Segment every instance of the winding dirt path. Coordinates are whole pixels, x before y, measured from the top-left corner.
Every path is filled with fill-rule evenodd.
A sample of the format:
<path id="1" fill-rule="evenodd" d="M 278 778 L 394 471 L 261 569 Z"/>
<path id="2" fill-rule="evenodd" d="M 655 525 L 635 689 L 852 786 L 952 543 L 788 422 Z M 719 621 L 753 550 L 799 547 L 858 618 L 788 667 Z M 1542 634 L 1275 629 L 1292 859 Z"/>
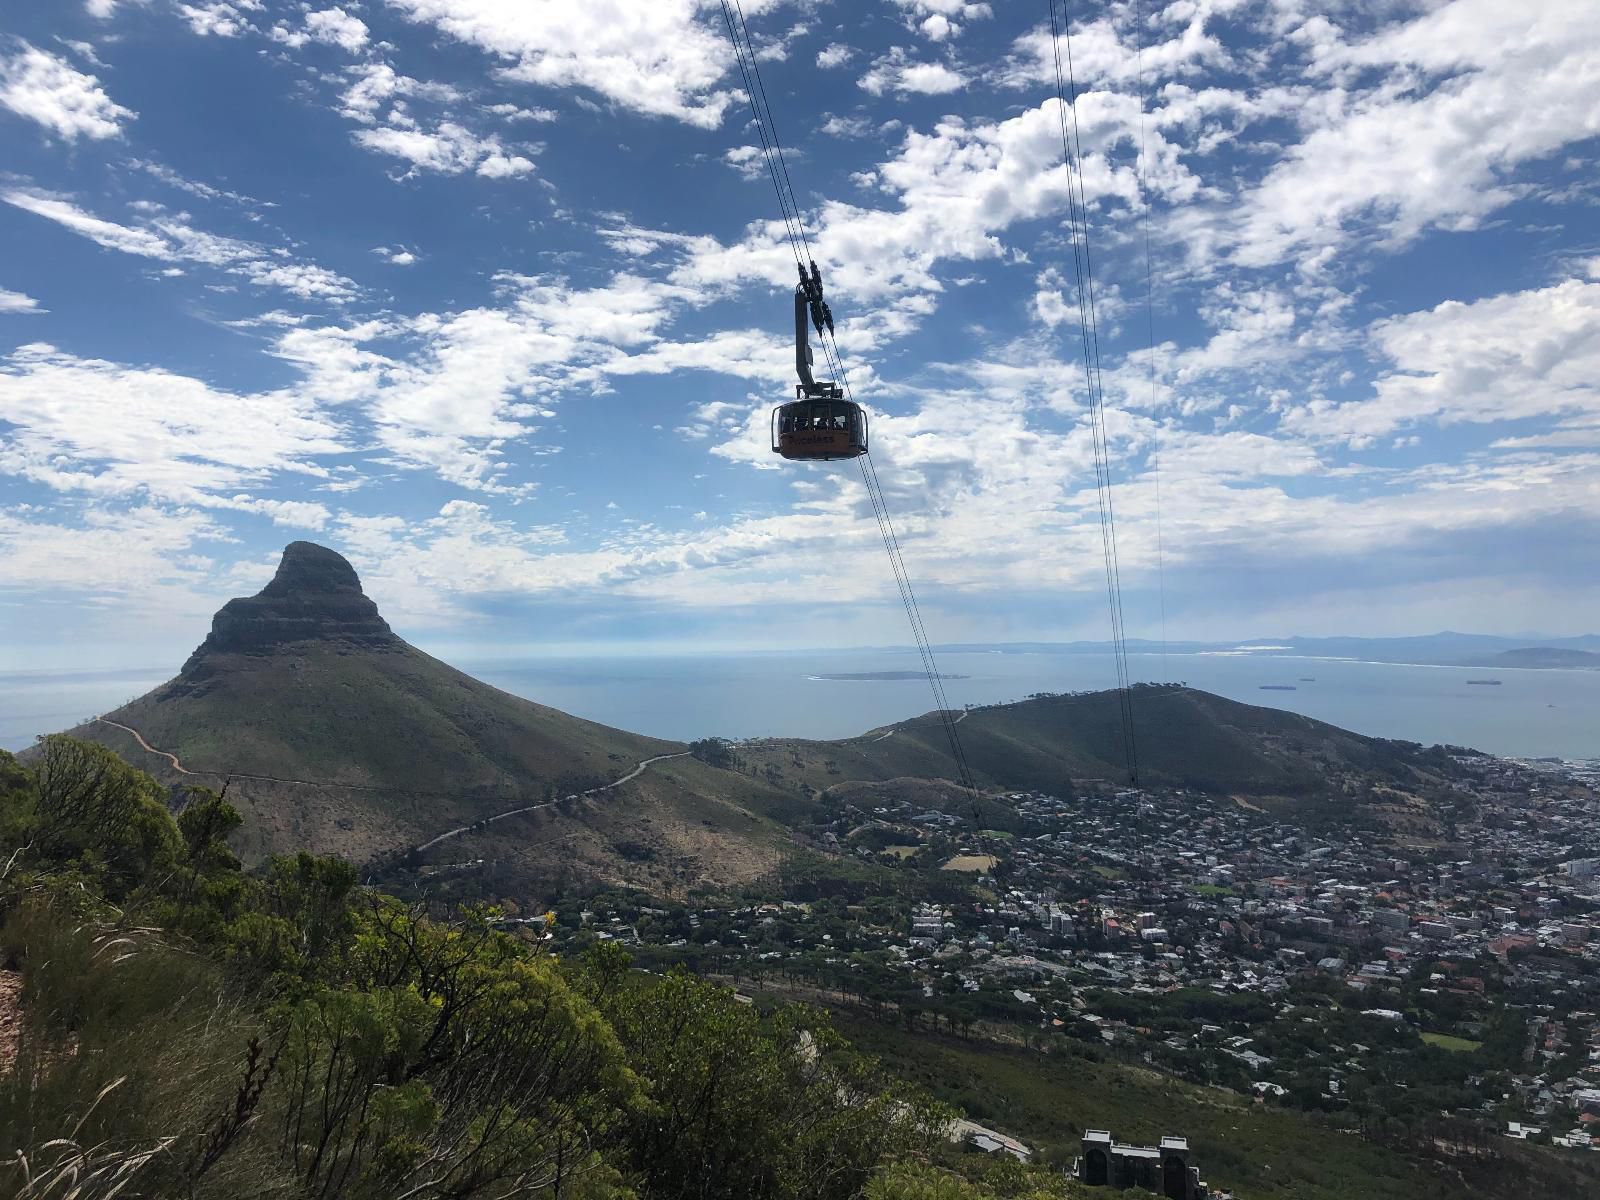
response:
<path id="1" fill-rule="evenodd" d="M 397 793 L 405 790 L 374 785 L 352 784 L 305 780 L 235 772 L 194 771 L 184 767 L 176 755 L 151 746 L 138 730 L 104 718 L 96 718 L 97 722 L 116 728 L 132 736 L 146 752 L 167 759 L 175 770 L 184 775 L 199 775 L 354 790 Z M 415 847 L 413 852 L 420 852 L 465 833 L 477 827 L 526 813 L 552 807 L 555 802 L 547 801 L 502 812 L 473 823 L 449 830 Z M 640 761 L 632 771 L 616 780 L 564 797 L 566 801 L 594 795 L 616 788 L 640 776 L 652 765 L 662 761 L 689 756 L 690 750 L 656 756 Z"/>
<path id="2" fill-rule="evenodd" d="M 307 787 L 339 787 L 360 792 L 404 792 L 400 787 L 379 787 L 372 784 L 336 784 L 318 779 L 286 779 L 276 774 L 247 774 L 236 771 L 225 774 L 220 771 L 191 771 L 178 760 L 178 755 L 155 749 L 134 726 L 111 722 L 103 717 L 95 717 L 95 721 L 130 735 L 148 753 L 164 759 L 180 774 L 199 774 L 234 779 L 260 779 L 271 784 L 300 784 Z M 555 806 L 554 800 L 545 800 L 537 805 L 526 805 L 451 829 L 413 848 L 410 853 L 420 853 L 480 826 L 489 826 L 497 821 Z M 562 800 L 576 800 L 587 795 L 597 795 L 633 781 L 651 768 L 654 764 L 667 762 L 667 758 L 690 758 L 689 750 L 678 750 L 672 754 L 659 754 L 652 758 L 646 758 L 621 778 L 565 796 Z"/>
<path id="3" fill-rule="evenodd" d="M 414 852 L 421 852 L 452 838 L 459 836 L 481 825 L 485 825 L 511 817 L 552 807 L 557 802 L 547 801 L 537 804 L 525 806 L 488 817 L 476 822 L 447 831 L 414 848 Z M 610 790 L 635 779 L 654 763 L 688 756 L 691 752 L 685 751 L 657 756 L 643 760 L 628 774 L 609 783 L 566 796 L 563 800 L 572 800 Z"/>
<path id="4" fill-rule="evenodd" d="M 196 774 L 183 766 L 175 754 L 160 750 L 150 745 L 139 731 L 128 726 L 102 718 L 96 718 L 97 722 L 116 728 L 130 734 L 145 751 L 154 755 L 165 758 L 169 761 L 174 770 L 182 774 Z"/>
<path id="5" fill-rule="evenodd" d="M 880 736 L 868 739 L 869 743 L 876 743 L 887 739 L 892 736 L 898 731 L 898 727 L 892 729 Z M 970 709 L 963 709 L 960 714 L 953 719 L 952 724 L 959 724 L 969 716 L 972 710 Z"/>

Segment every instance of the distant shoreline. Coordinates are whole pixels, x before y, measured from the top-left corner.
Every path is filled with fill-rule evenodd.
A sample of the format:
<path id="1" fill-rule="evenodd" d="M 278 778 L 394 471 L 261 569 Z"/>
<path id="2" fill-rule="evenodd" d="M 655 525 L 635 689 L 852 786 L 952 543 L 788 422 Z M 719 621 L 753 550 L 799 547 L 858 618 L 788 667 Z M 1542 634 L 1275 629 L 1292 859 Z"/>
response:
<path id="1" fill-rule="evenodd" d="M 808 675 L 808 679 L 822 681 L 905 681 L 926 678 L 926 672 L 893 670 L 885 671 L 850 673 L 823 673 Z M 938 673 L 935 677 L 942 680 L 964 680 L 972 677 L 962 674 Z"/>

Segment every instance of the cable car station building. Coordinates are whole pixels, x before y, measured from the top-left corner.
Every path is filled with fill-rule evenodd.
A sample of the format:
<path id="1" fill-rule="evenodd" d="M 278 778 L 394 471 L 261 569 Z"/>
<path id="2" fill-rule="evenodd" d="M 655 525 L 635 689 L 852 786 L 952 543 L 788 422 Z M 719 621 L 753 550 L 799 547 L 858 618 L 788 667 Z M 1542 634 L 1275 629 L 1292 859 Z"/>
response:
<path id="1" fill-rule="evenodd" d="M 1078 1180 L 1088 1186 L 1102 1186 L 1120 1189 L 1138 1188 L 1174 1200 L 1208 1200 L 1210 1190 L 1200 1181 L 1197 1167 L 1190 1165 L 1187 1139 L 1180 1136 L 1163 1136 L 1155 1147 L 1116 1143 L 1110 1131 L 1087 1129 L 1082 1137 L 1082 1153 L 1075 1164 L 1074 1173 Z"/>

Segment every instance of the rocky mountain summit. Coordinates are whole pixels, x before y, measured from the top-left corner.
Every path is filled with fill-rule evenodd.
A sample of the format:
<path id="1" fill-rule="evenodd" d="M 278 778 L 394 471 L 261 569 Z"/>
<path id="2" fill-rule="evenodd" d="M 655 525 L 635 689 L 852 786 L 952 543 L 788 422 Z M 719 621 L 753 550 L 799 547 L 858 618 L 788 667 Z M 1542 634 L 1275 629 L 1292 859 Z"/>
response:
<path id="1" fill-rule="evenodd" d="M 230 600 L 213 617 L 212 630 L 183 667 L 187 673 L 213 654 L 265 654 L 291 644 L 317 642 L 376 650 L 401 649 L 404 645 L 380 614 L 375 603 L 364 594 L 358 575 L 343 555 L 311 542 L 297 541 L 287 545 L 274 578 L 255 596 Z"/>

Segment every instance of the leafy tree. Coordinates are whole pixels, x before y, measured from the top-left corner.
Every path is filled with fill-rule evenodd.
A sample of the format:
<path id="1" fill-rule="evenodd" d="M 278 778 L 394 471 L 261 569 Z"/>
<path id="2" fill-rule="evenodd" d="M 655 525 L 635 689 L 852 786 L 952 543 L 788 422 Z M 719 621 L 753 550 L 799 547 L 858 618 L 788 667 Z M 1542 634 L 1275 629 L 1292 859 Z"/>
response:
<path id="1" fill-rule="evenodd" d="M 848 1050 L 822 1015 L 790 1006 L 765 1017 L 728 991 L 677 972 L 645 986 L 614 993 L 607 1007 L 635 1070 L 648 1081 L 650 1105 L 628 1113 L 624 1150 L 636 1173 L 648 1179 L 648 1194 L 664 1199 L 843 1200 L 857 1195 L 880 1160 L 924 1139 L 947 1118 L 881 1087 L 869 1064 Z"/>
<path id="2" fill-rule="evenodd" d="M 739 765 L 739 759 L 733 748 L 732 742 L 719 737 L 710 737 L 690 742 L 690 752 L 694 757 L 711 766 L 726 769 L 733 769 Z"/>

